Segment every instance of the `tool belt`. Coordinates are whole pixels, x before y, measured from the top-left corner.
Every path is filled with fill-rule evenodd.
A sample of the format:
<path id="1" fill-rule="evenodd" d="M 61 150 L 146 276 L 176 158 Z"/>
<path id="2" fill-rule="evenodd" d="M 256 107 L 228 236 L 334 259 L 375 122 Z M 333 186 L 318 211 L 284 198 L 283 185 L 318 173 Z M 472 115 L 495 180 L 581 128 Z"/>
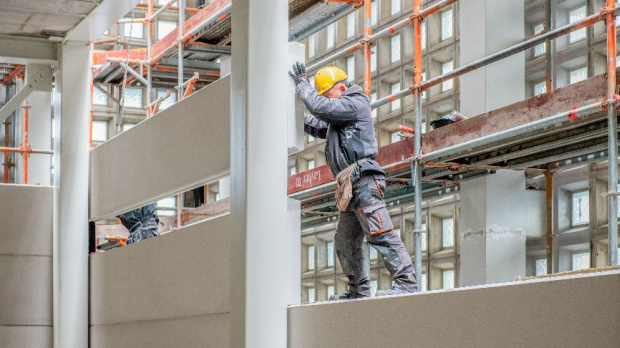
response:
<path id="1" fill-rule="evenodd" d="M 336 204 L 339 211 L 345 211 L 347 208 L 351 200 L 353 195 L 352 182 L 352 175 L 354 170 L 360 165 L 369 159 L 362 159 L 355 162 L 340 172 L 336 175 L 336 179 L 337 187 L 335 196 L 336 200 Z"/>

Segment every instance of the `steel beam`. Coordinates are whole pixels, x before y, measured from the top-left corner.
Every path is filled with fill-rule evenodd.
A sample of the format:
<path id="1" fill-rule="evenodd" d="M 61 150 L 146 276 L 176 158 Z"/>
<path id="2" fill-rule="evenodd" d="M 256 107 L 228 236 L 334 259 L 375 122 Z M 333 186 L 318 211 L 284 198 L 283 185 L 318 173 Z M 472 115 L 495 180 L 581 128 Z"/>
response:
<path id="1" fill-rule="evenodd" d="M 148 80 L 143 77 L 142 74 L 141 74 L 137 72 L 131 67 L 127 64 L 123 62 L 120 62 L 119 65 L 120 65 L 124 68 L 133 76 L 140 81 L 143 85 L 148 86 Z"/>
<path id="2" fill-rule="evenodd" d="M 220 64 L 215 62 L 199 60 L 183 59 L 183 66 L 192 69 L 198 69 L 218 71 L 219 73 L 220 68 Z M 178 62 L 177 59 L 169 58 L 164 58 L 160 64 L 162 66 L 177 67 Z"/>
<path id="3" fill-rule="evenodd" d="M 28 81 L 28 83 L 17 93 L 0 109 L 0 122 L 4 122 L 4 120 L 12 114 L 32 92 L 36 90 L 39 85 L 46 83 L 50 83 L 53 76 L 53 71 L 51 67 L 47 69 L 43 69 L 32 81 Z"/>

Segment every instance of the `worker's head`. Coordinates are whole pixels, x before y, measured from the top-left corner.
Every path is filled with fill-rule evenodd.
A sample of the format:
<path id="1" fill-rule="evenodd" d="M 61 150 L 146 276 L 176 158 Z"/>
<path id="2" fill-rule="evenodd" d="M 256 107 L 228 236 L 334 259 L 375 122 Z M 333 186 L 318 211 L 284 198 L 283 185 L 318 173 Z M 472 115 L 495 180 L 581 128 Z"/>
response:
<path id="1" fill-rule="evenodd" d="M 348 89 L 347 80 L 348 76 L 342 69 L 331 66 L 320 69 L 315 75 L 315 83 L 318 93 L 328 98 L 337 98 Z"/>

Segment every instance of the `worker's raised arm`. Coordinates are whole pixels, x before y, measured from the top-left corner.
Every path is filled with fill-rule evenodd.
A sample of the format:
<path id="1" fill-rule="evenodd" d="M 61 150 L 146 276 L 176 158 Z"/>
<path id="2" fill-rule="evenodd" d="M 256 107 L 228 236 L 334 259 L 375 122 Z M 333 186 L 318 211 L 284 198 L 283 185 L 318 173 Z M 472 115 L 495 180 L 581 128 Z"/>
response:
<path id="1" fill-rule="evenodd" d="M 304 120 L 304 132 L 316 138 L 326 139 L 327 135 L 327 131 L 329 126 L 328 124 L 318 119 L 312 115 L 305 115 Z"/>
<path id="2" fill-rule="evenodd" d="M 303 81 L 297 85 L 297 92 L 299 96 L 304 102 L 307 109 L 320 120 L 333 125 L 344 125 L 358 121 L 358 106 L 352 98 L 345 96 L 338 98 L 327 98 L 318 94 L 315 88 L 309 82 Z"/>

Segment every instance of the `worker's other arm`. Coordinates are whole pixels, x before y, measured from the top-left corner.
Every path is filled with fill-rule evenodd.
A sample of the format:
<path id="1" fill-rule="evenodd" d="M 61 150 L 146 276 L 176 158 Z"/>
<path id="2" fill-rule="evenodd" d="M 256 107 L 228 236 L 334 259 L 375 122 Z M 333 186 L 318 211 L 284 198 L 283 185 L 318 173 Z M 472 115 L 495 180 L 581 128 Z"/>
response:
<path id="1" fill-rule="evenodd" d="M 303 101 L 306 107 L 315 117 L 324 122 L 331 125 L 345 125 L 358 121 L 358 108 L 352 98 L 346 96 L 330 99 L 318 94 L 314 87 L 309 82 L 300 82 L 297 87 L 298 94 Z"/>
<path id="2" fill-rule="evenodd" d="M 320 120 L 312 115 L 305 115 L 304 120 L 304 132 L 316 138 L 325 139 L 327 136 L 327 132 L 329 125 L 325 122 Z"/>

